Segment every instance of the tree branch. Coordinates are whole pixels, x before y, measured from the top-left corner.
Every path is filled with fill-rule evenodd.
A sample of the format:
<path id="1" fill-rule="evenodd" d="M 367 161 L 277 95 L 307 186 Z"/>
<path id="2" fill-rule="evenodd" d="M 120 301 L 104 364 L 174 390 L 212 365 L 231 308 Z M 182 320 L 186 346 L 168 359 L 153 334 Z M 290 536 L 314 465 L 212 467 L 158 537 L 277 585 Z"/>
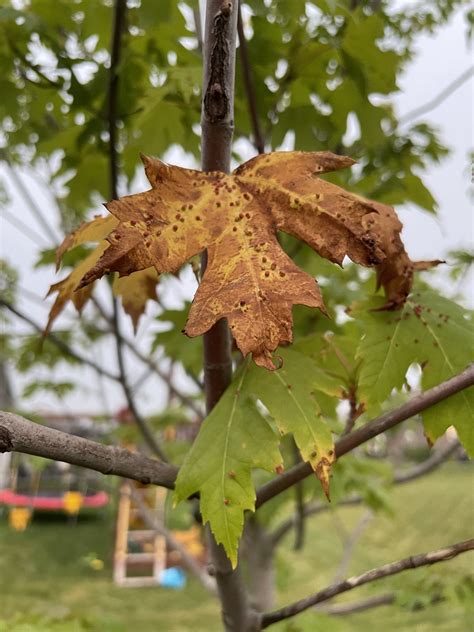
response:
<path id="1" fill-rule="evenodd" d="M 118 195 L 119 157 L 117 138 L 119 69 L 121 59 L 122 37 L 126 27 L 126 17 L 127 5 L 126 0 L 115 0 L 114 11 L 114 17 L 111 46 L 111 54 L 107 100 L 107 117 L 109 137 L 108 147 L 109 159 L 109 186 L 111 199 L 116 199 Z M 119 304 L 117 297 L 112 297 L 113 307 L 112 325 L 115 338 L 117 360 L 119 371 L 119 379 L 128 407 L 147 446 L 163 461 L 167 461 L 166 455 L 138 409 L 127 377 L 120 325 Z"/>
<path id="2" fill-rule="evenodd" d="M 172 382 L 164 370 L 148 356 L 141 351 L 134 342 L 119 332 L 123 343 L 135 357 L 143 363 L 164 382 L 165 382 L 173 396 L 180 400 L 181 403 L 189 408 L 201 419 L 202 417 L 202 411 L 195 401 L 189 396 L 177 388 Z M 99 301 L 94 297 L 90 298 L 102 317 L 110 327 L 113 327 L 113 319 L 105 310 Z M 105 333 L 116 333 L 110 330 Z"/>
<path id="3" fill-rule="evenodd" d="M 413 416 L 474 384 L 474 365 L 471 365 L 461 373 L 424 392 L 417 395 L 401 406 L 384 414 L 354 431 L 340 438 L 335 445 L 335 452 L 337 459 L 378 435 L 390 429 L 401 422 Z M 314 473 L 309 463 L 301 463 L 261 487 L 257 493 L 256 508 L 261 506 L 299 481 Z"/>
<path id="4" fill-rule="evenodd" d="M 59 241 L 54 231 L 45 218 L 41 210 L 27 188 L 22 181 L 11 162 L 6 150 L 1 148 L 0 153 L 0 159 L 4 161 L 7 167 L 8 172 L 16 187 L 44 232 L 54 245 Z"/>
<path id="5" fill-rule="evenodd" d="M 237 26 L 239 41 L 239 48 L 243 79 L 252 126 L 254 141 L 254 145 L 260 155 L 265 152 L 265 141 L 259 120 L 255 89 L 251 68 L 246 37 L 244 32 L 240 2 L 239 1 L 238 18 L 238 22 Z"/>
<path id="6" fill-rule="evenodd" d="M 114 9 L 114 19 L 112 35 L 110 67 L 108 76 L 109 80 L 107 98 L 107 117 L 109 137 L 108 149 L 109 153 L 109 177 L 110 195 L 115 200 L 118 196 L 117 189 L 119 169 L 118 163 L 119 158 L 117 143 L 118 101 L 119 75 L 119 68 L 121 56 L 122 36 L 125 29 L 125 24 L 127 7 L 126 0 L 115 0 Z"/>
<path id="7" fill-rule="evenodd" d="M 362 574 L 332 585 L 308 597 L 273 612 L 263 615 L 261 629 L 264 629 L 275 623 L 292 617 L 319 603 L 326 601 L 337 595 L 348 591 L 365 584 L 408 570 L 449 560 L 465 552 L 474 550 L 474 538 L 466 541 L 454 544 L 445 548 L 405 558 L 368 571 Z"/>
<path id="8" fill-rule="evenodd" d="M 402 124 L 426 114 L 436 108 L 440 105 L 467 81 L 469 80 L 474 73 L 474 66 L 471 66 L 460 74 L 460 75 L 449 84 L 436 96 L 428 102 L 410 111 L 403 115 L 399 116 L 398 123 Z"/>
<path id="9" fill-rule="evenodd" d="M 80 363 L 94 369 L 98 374 L 115 381 L 119 381 L 119 376 L 112 373 L 76 351 L 52 333 L 47 333 L 46 336 L 55 346 L 68 356 L 76 360 Z M 19 318 L 30 325 L 36 331 L 43 336 L 43 328 L 34 321 L 28 316 L 6 301 L 0 298 L 0 306 L 4 307 Z"/>
<path id="10" fill-rule="evenodd" d="M 330 605 L 319 608 L 317 608 L 317 611 L 333 616 L 349 615 L 354 613 L 366 611 L 367 610 L 385 605 L 390 605 L 394 603 L 396 598 L 394 593 L 389 593 L 385 594 L 379 595 L 370 598 L 354 602 Z"/>
<path id="11" fill-rule="evenodd" d="M 354 529 L 345 540 L 343 553 L 333 578 L 333 583 L 337 583 L 341 581 L 347 571 L 356 546 L 374 515 L 373 511 L 369 509 L 361 516 Z"/>
<path id="12" fill-rule="evenodd" d="M 135 399 L 126 374 L 125 361 L 122 344 L 119 321 L 119 305 L 117 299 L 113 298 L 114 320 L 114 327 L 115 335 L 117 360 L 119 369 L 119 382 L 127 402 L 128 407 L 141 434 L 146 443 L 153 453 L 157 455 L 161 460 L 167 462 L 168 460 L 164 451 L 149 427 L 146 421 L 140 413 L 136 404 Z"/>
<path id="13" fill-rule="evenodd" d="M 96 442 L 72 435 L 29 421 L 18 415 L 0 411 L 0 452 L 10 452 L 14 451 L 65 462 L 94 470 L 107 475 L 115 475 L 139 481 L 145 484 L 155 484 L 169 489 L 173 489 L 178 469 L 173 466 L 154 459 L 149 458 L 142 454 L 117 447 L 100 444 Z"/>
<path id="14" fill-rule="evenodd" d="M 190 572 L 196 576 L 206 589 L 215 594 L 216 592 L 216 586 L 215 582 L 187 551 L 186 547 L 175 539 L 170 531 L 157 521 L 156 517 L 145 503 L 140 495 L 130 486 L 130 493 L 134 501 L 138 508 L 141 517 L 148 528 L 163 536 L 169 549 L 174 550 L 178 552 L 184 565 Z"/>
<path id="15" fill-rule="evenodd" d="M 393 484 L 398 485 L 410 482 L 419 478 L 431 472 L 437 468 L 456 450 L 460 447 L 459 441 L 456 439 L 449 442 L 443 447 L 437 450 L 435 449 L 428 459 L 421 463 L 414 466 L 405 472 L 395 473 L 393 480 Z M 271 535 L 272 542 L 274 547 L 278 545 L 284 536 L 297 524 L 298 516 L 295 514 L 283 522 L 275 529 Z M 304 508 L 305 517 L 318 514 L 335 508 L 327 502 L 316 501 L 306 504 Z M 335 507 L 350 506 L 358 505 L 364 502 L 363 496 L 354 496 L 349 498 L 342 500 Z"/>

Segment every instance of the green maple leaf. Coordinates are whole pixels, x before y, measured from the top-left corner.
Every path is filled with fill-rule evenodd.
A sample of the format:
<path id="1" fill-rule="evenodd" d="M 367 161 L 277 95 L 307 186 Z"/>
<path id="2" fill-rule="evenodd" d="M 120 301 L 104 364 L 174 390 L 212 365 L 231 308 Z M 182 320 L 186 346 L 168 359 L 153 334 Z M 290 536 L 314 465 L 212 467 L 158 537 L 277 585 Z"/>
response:
<path id="1" fill-rule="evenodd" d="M 216 406 L 204 422 L 198 436 L 179 473 L 176 484 L 175 499 L 178 502 L 199 491 L 201 500 L 201 510 L 204 522 L 209 522 L 217 541 L 223 545 L 233 565 L 237 563 L 238 542 L 243 528 L 245 510 L 254 511 L 255 492 L 251 470 L 259 468 L 269 471 L 280 471 L 282 465 L 277 428 L 280 434 L 292 433 L 304 459 L 309 461 L 327 492 L 330 464 L 334 459 L 333 442 L 330 430 L 321 416 L 314 390 L 334 395 L 340 394 L 340 388 L 337 382 L 323 371 L 310 359 L 296 352 L 281 349 L 282 367 L 277 371 L 269 372 L 246 361 Z M 257 404 L 257 397 L 265 405 L 275 423 L 263 416 Z"/>
<path id="2" fill-rule="evenodd" d="M 368 310 L 379 307 L 383 301 L 375 298 L 367 303 L 356 305 L 352 314 L 363 324 L 365 333 L 357 349 L 357 357 L 364 360 L 360 370 L 359 391 L 361 398 L 371 404 L 381 403 L 389 396 L 392 390 L 403 386 L 408 368 L 413 362 L 423 366 L 422 385 L 424 390 L 432 387 L 462 371 L 472 362 L 474 343 L 471 315 L 456 304 L 432 291 L 422 291 L 409 297 L 403 309 L 390 315 Z M 474 435 L 472 431 L 472 420 L 474 416 L 474 389 L 470 388 L 457 394 L 423 412 L 425 432 L 430 441 L 435 441 L 451 425 L 455 426 L 461 440 L 469 453 L 474 455 Z"/>

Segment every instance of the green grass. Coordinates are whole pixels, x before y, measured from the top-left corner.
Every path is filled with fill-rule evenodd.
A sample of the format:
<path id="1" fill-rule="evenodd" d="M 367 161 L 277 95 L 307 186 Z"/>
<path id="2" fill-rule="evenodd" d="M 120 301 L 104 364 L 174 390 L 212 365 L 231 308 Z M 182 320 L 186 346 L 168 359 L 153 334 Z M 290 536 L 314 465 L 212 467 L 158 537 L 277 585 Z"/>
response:
<path id="1" fill-rule="evenodd" d="M 113 525 L 110 519 L 79 521 L 77 526 L 57 521 L 34 522 L 25 533 L 12 533 L 4 520 L 0 521 L 0 632 L 186 632 L 190 630 L 212 632 L 221 630 L 217 602 L 191 577 L 184 591 L 157 589 L 118 589 L 111 583 L 111 556 L 113 544 Z M 471 537 L 474 524 L 474 505 L 472 491 L 472 466 L 467 464 L 450 464 L 428 478 L 394 490 L 394 512 L 393 516 L 377 515 L 368 526 L 355 551 L 348 570 L 351 575 L 414 553 L 422 552 Z M 282 547 L 277 560 L 279 605 L 302 597 L 327 585 L 333 577 L 342 549 L 341 540 L 337 533 L 340 523 L 348 531 L 355 525 L 364 509 L 349 508 L 337 510 L 337 521 L 331 511 L 310 521 L 304 551 L 296 554 L 291 548 L 291 536 Z M 271 627 L 277 632 L 344 632 L 373 630 L 427 632 L 434 630 L 452 632 L 472 630 L 472 611 L 468 604 L 450 600 L 415 612 L 398 604 L 343 618 L 331 618 L 311 612 L 299 616 L 290 623 Z M 469 553 L 448 562 L 429 568 L 410 571 L 355 590 L 340 599 L 349 601 L 393 590 L 410 600 L 435 580 L 449 585 L 457 582 L 473 571 L 473 556 Z M 103 571 L 93 571 L 84 559 L 93 553 L 105 561 Z"/>

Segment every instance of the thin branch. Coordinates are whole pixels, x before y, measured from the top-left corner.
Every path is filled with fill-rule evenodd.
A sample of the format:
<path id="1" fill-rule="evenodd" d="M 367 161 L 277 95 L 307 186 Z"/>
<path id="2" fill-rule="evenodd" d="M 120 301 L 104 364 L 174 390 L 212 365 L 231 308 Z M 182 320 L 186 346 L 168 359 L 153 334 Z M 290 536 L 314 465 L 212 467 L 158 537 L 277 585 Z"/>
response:
<path id="1" fill-rule="evenodd" d="M 202 411 L 197 403 L 189 396 L 176 387 L 161 368 L 149 357 L 143 353 L 134 345 L 132 341 L 122 335 L 123 344 L 127 346 L 131 353 L 146 365 L 161 379 L 165 382 L 169 389 L 171 394 L 178 399 L 181 403 L 189 408 L 201 419 L 202 417 Z"/>
<path id="2" fill-rule="evenodd" d="M 167 462 L 166 454 L 150 429 L 146 421 L 140 413 L 137 407 L 133 393 L 127 379 L 119 322 L 119 305 L 117 300 L 113 301 L 115 327 L 114 328 L 117 333 L 115 337 L 117 358 L 119 370 L 119 382 L 127 402 L 128 407 L 140 432 L 149 448 L 163 461 Z"/>
<path id="3" fill-rule="evenodd" d="M 439 467 L 451 455 L 460 447 L 459 441 L 457 439 L 447 443 L 444 447 L 433 451 L 429 458 L 423 462 L 414 466 L 405 472 L 395 473 L 392 484 L 399 485 L 413 481 L 429 473 Z M 273 542 L 273 546 L 277 546 L 285 535 L 295 526 L 298 517 L 294 515 L 283 522 L 276 528 L 271 536 Z M 306 518 L 335 508 L 326 502 L 315 501 L 305 505 L 304 511 Z M 341 500 L 335 507 L 359 505 L 364 502 L 364 496 L 355 496 Z"/>
<path id="4" fill-rule="evenodd" d="M 107 97 L 107 117 L 109 137 L 108 147 L 109 181 L 110 197 L 114 199 L 118 198 L 119 155 L 117 137 L 119 82 L 119 70 L 121 58 L 122 36 L 126 28 L 126 17 L 127 5 L 126 0 L 115 0 L 114 9 L 114 16 L 111 46 L 111 56 Z M 119 371 L 119 379 L 128 407 L 145 442 L 152 451 L 163 461 L 168 461 L 162 448 L 139 411 L 134 398 L 132 390 L 128 382 L 126 370 L 119 316 L 119 302 L 116 297 L 112 297 L 113 309 L 112 325 L 115 337 L 117 362 Z"/>
<path id="5" fill-rule="evenodd" d="M 198 45 L 198 49 L 202 55 L 203 47 L 203 39 L 202 26 L 201 15 L 198 1 L 198 6 L 193 9 L 193 14 L 195 29 L 196 36 Z"/>
<path id="6" fill-rule="evenodd" d="M 42 212 L 27 188 L 24 184 L 11 163 L 10 159 L 4 148 L 0 152 L 0 159 L 4 161 L 7 167 L 8 172 L 15 185 L 30 209 L 32 213 L 43 230 L 48 237 L 55 244 L 57 243 L 58 239 L 54 231 L 44 217 Z"/>
<path id="7" fill-rule="evenodd" d="M 109 154 L 109 182 L 111 198 L 116 199 L 118 196 L 117 189 L 119 165 L 118 167 L 119 155 L 117 145 L 118 100 L 119 78 L 119 69 L 121 57 L 122 35 L 125 30 L 125 25 L 127 6 L 126 0 L 115 0 L 114 7 L 114 19 L 112 35 L 110 68 L 108 74 L 109 80 L 107 98 L 107 115 L 109 138 L 108 148 Z"/>
<path id="8" fill-rule="evenodd" d="M 80 363 L 94 369 L 98 374 L 115 381 L 119 381 L 119 376 L 112 373 L 107 370 L 88 358 L 83 356 L 59 338 L 54 333 L 48 333 L 46 336 L 50 342 L 68 356 L 76 360 Z M 43 334 L 43 328 L 34 321 L 28 316 L 6 301 L 0 298 L 0 306 L 4 307 L 19 318 L 30 325 L 32 328 L 40 334 Z"/>
<path id="9" fill-rule="evenodd" d="M 361 516 L 353 531 L 350 533 L 345 542 L 342 557 L 337 568 L 333 579 L 333 583 L 337 583 L 341 581 L 347 571 L 356 546 L 374 515 L 373 511 L 369 509 Z"/>
<path id="10" fill-rule="evenodd" d="M 333 616 L 342 616 L 365 611 L 374 608 L 386 605 L 394 604 L 396 597 L 394 593 L 388 593 L 355 602 L 331 605 L 325 606 L 317 609 L 317 611 Z"/>
<path id="11" fill-rule="evenodd" d="M 18 415 L 0 411 L 0 452 L 10 452 L 14 451 L 65 462 L 94 470 L 107 475 L 115 475 L 136 480 L 142 483 L 159 485 L 172 490 L 178 471 L 176 467 L 148 457 L 143 454 L 114 446 L 104 445 L 96 442 L 72 435 L 29 421 Z"/>
<path id="12" fill-rule="evenodd" d="M 354 431 L 340 438 L 335 445 L 335 454 L 338 458 L 380 434 L 447 398 L 469 387 L 474 385 L 474 363 L 457 375 L 424 392 L 417 395 L 401 406 L 384 414 Z M 313 471 L 309 463 L 302 463 L 292 468 L 278 477 L 273 479 L 261 487 L 257 494 L 256 508 L 261 506 L 299 481 L 311 475 Z"/>
<path id="13" fill-rule="evenodd" d="M 301 481 L 294 486 L 295 502 L 295 512 L 294 516 L 295 520 L 294 527 L 295 525 L 295 538 L 293 547 L 295 551 L 301 550 L 304 546 L 305 534 L 305 518 L 304 505 L 305 507 L 304 498 L 304 487 Z M 301 456 L 295 441 L 292 441 L 292 446 L 294 454 L 295 464 L 301 463 Z"/>
<path id="14" fill-rule="evenodd" d="M 434 98 L 423 105 L 412 110 L 403 115 L 399 116 L 398 123 L 402 124 L 417 118 L 428 113 L 436 108 L 440 105 L 465 83 L 469 80 L 474 73 L 474 66 L 471 66 L 462 73 L 447 86 Z"/>
<path id="15" fill-rule="evenodd" d="M 8 43 L 13 53 L 21 63 L 36 74 L 43 82 L 43 85 L 33 81 L 32 83 L 41 87 L 53 88 L 59 91 L 62 87 L 62 84 L 58 81 L 50 78 L 43 72 L 40 66 L 27 59 L 16 46 L 9 37 Z M 21 73 L 23 78 L 29 81 L 32 81 L 23 73 Z"/>
<path id="16" fill-rule="evenodd" d="M 326 601 L 337 595 L 374 581 L 409 570 L 449 560 L 463 553 L 474 550 L 474 538 L 447 547 L 426 553 L 408 557 L 368 571 L 362 574 L 332 585 L 308 597 L 273 612 L 263 615 L 261 629 L 264 629 L 275 623 L 292 617 L 319 603 Z"/>
<path id="17" fill-rule="evenodd" d="M 239 41 L 239 49 L 244 86 L 247 97 L 247 103 L 253 131 L 254 145 L 260 155 L 265 152 L 265 141 L 259 120 L 255 88 L 248 51 L 248 47 L 243 25 L 241 7 L 239 1 L 238 18 L 238 22 L 237 26 Z"/>
<path id="18" fill-rule="evenodd" d="M 190 572 L 196 576 L 206 589 L 215 594 L 216 592 L 216 583 L 188 552 L 185 546 L 175 539 L 170 531 L 163 526 L 145 503 L 140 495 L 131 486 L 130 494 L 138 508 L 141 517 L 148 528 L 163 536 L 169 549 L 177 551 L 184 565 Z"/>
<path id="19" fill-rule="evenodd" d="M 35 231 L 21 220 L 11 213 L 5 208 L 2 208 L 2 216 L 23 235 L 29 238 L 34 244 L 40 248 L 45 248 L 47 247 L 43 240 L 44 238 Z"/>

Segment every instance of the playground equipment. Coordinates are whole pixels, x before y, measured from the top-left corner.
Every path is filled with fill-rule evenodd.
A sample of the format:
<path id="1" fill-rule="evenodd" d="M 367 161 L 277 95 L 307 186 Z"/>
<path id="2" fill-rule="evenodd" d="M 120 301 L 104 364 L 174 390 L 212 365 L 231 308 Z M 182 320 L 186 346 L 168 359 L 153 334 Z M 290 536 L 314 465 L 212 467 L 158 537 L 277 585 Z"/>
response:
<path id="1" fill-rule="evenodd" d="M 116 539 L 114 559 L 114 581 L 116 585 L 126 587 L 160 586 L 174 588 L 184 587 L 185 577 L 180 567 L 181 563 L 180 554 L 176 551 L 169 550 L 164 535 L 165 530 L 164 517 L 165 512 L 166 490 L 162 488 L 143 486 L 134 481 L 125 481 L 121 484 L 117 516 Z M 204 545 L 201 540 L 201 529 L 196 526 L 184 531 L 171 531 L 172 537 L 186 548 L 187 552 L 200 563 L 204 563 L 206 558 Z M 156 525 L 155 529 L 150 529 L 149 522 L 143 519 L 143 507 Z"/>
<path id="2" fill-rule="evenodd" d="M 33 518 L 35 513 L 50 512 L 62 513 L 68 516 L 76 517 L 83 511 L 98 511 L 109 503 L 109 497 L 107 493 L 100 489 L 100 479 L 83 469 L 65 464 L 52 463 L 35 460 L 35 468 L 21 455 L 15 454 L 11 462 L 10 473 L 10 480 L 7 488 L 0 489 L 0 506 L 7 509 L 9 517 L 9 524 L 12 529 L 20 531 L 25 530 Z"/>

